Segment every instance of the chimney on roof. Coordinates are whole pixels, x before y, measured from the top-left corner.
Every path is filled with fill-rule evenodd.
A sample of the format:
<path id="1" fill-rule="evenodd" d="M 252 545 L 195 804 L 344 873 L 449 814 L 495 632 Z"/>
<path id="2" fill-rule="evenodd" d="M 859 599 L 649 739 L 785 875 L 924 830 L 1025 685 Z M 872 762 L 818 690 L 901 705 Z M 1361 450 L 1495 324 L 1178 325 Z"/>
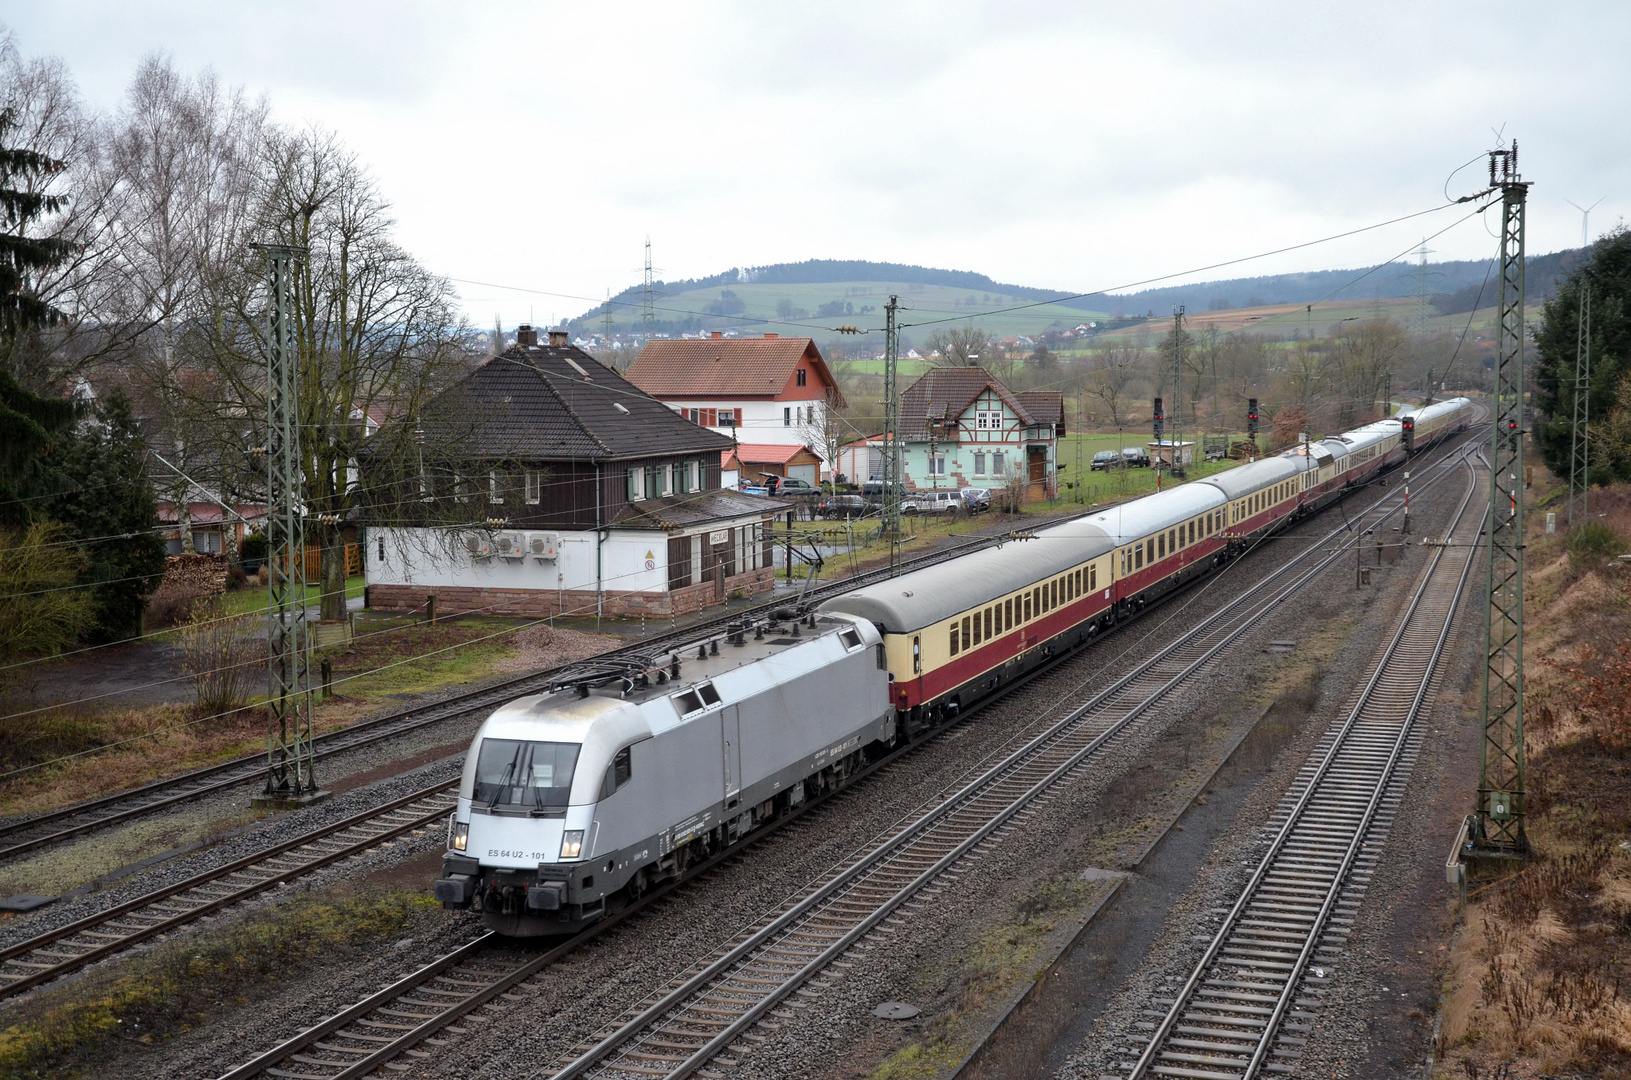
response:
<path id="1" fill-rule="evenodd" d="M 711 331 L 711 339 L 722 339 L 723 335 L 721 331 Z"/>
<path id="2" fill-rule="evenodd" d="M 779 337 L 779 334 L 775 333 L 765 333 L 764 336 L 767 339 L 775 339 Z"/>
<path id="3" fill-rule="evenodd" d="M 537 331 L 529 324 L 522 324 L 518 326 L 517 335 L 517 344 L 523 346 L 536 346 L 538 342 Z"/>
<path id="4" fill-rule="evenodd" d="M 568 343 L 568 331 L 561 329 L 553 329 L 548 332 L 548 340 L 551 347 L 565 347 Z"/>

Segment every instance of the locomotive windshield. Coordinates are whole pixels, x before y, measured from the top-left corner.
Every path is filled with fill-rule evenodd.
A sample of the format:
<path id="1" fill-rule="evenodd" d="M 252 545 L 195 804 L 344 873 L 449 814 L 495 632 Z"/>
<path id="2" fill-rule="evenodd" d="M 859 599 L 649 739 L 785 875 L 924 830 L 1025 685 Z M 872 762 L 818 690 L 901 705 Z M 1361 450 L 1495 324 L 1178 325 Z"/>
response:
<path id="1" fill-rule="evenodd" d="M 574 744 L 487 738 L 482 740 L 477 760 L 472 801 L 478 807 L 528 810 L 567 806 L 580 745 Z"/>

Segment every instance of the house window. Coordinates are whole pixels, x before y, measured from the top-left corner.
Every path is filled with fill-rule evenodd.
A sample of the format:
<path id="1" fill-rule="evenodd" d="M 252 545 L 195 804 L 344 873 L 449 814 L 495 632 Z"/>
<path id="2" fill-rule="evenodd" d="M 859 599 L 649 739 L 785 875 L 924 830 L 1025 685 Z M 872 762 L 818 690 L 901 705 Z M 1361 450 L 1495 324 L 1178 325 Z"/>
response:
<path id="1" fill-rule="evenodd" d="M 489 502 L 496 505 L 502 505 L 504 501 L 504 484 L 502 476 L 497 472 L 489 472 Z"/>
<path id="2" fill-rule="evenodd" d="M 1006 470 L 1005 455 L 1001 453 L 993 453 L 991 456 L 991 475 L 997 477 L 1005 476 Z"/>
<path id="3" fill-rule="evenodd" d="M 789 407 L 784 407 L 784 426 L 791 426 L 792 422 L 792 409 Z"/>
<path id="4" fill-rule="evenodd" d="M 644 488 L 646 498 L 656 498 L 665 494 L 663 483 L 663 468 L 659 465 L 652 465 L 645 468 Z"/>
<path id="5" fill-rule="evenodd" d="M 627 470 L 627 497 L 629 501 L 640 501 L 644 496 L 644 471 L 635 467 Z"/>
<path id="6" fill-rule="evenodd" d="M 984 410 L 976 410 L 976 426 L 979 431 L 1003 431 L 1003 413 L 999 410 L 992 411 Z"/>
<path id="7" fill-rule="evenodd" d="M 796 386 L 803 387 L 807 385 L 807 369 L 799 368 L 796 372 Z"/>
<path id="8" fill-rule="evenodd" d="M 535 470 L 524 471 L 525 501 L 528 505 L 538 505 L 541 500 L 541 487 L 539 473 Z"/>
<path id="9" fill-rule="evenodd" d="M 736 414 L 737 410 L 727 409 L 716 409 L 718 427 L 733 427 L 738 426 Z"/>
<path id="10" fill-rule="evenodd" d="M 986 454 L 978 452 L 974 454 L 974 475 L 979 476 L 986 476 Z"/>
<path id="11" fill-rule="evenodd" d="M 699 417 L 698 421 L 701 426 L 708 427 L 713 427 L 718 426 L 717 419 L 717 410 L 706 408 L 699 409 Z"/>
<path id="12" fill-rule="evenodd" d="M 944 455 L 932 455 L 929 459 L 929 472 L 931 476 L 935 476 L 942 477 L 946 475 L 946 459 Z"/>

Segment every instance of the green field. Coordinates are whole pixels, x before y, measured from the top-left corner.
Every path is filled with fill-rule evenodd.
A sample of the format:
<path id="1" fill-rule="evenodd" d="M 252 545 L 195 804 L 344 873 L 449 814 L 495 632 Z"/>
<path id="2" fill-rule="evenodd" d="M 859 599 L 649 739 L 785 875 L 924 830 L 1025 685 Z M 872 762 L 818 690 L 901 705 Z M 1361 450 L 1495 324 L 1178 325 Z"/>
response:
<path id="1" fill-rule="evenodd" d="M 906 339 L 915 343 L 927 338 L 933 327 L 918 324 L 954 317 L 974 322 L 998 336 L 1035 335 L 1051 327 L 1064 328 L 1107 317 L 1105 312 L 1058 304 L 1031 306 L 1005 313 L 1001 309 L 1034 304 L 1021 297 L 924 284 L 852 281 L 829 283 L 779 284 L 742 283 L 663 295 L 656 302 L 658 319 L 666 322 L 698 317 L 710 330 L 738 328 L 743 335 L 769 333 L 826 338 L 836 326 L 849 325 L 881 335 L 886 300 L 892 292 L 900 297 L 900 319 Z M 638 330 L 641 312 L 636 308 L 617 308 L 612 315 L 613 333 L 624 334 Z M 601 332 L 605 322 L 598 315 L 585 321 L 585 329 Z M 840 314 L 818 314 L 824 304 L 841 304 Z"/>
<path id="2" fill-rule="evenodd" d="M 1059 497 L 1061 501 L 1093 503 L 1115 500 L 1156 491 L 1156 470 L 1147 468 L 1125 468 L 1093 473 L 1088 467 L 1093 455 L 1100 451 L 1134 447 L 1146 448 L 1153 436 L 1149 430 L 1129 428 L 1120 433 L 1090 432 L 1071 433 L 1061 439 L 1058 446 L 1059 476 Z M 1227 460 L 1213 463 L 1201 461 L 1186 470 L 1191 481 L 1234 467 L 1240 462 Z M 1245 434 L 1230 435 L 1230 440 L 1245 440 Z M 1171 486 L 1171 481 L 1163 477 L 1161 481 L 1163 487 Z M 1201 440 L 1197 438 L 1196 454 L 1200 456 Z M 1192 441 L 1186 434 L 1183 441 Z"/>

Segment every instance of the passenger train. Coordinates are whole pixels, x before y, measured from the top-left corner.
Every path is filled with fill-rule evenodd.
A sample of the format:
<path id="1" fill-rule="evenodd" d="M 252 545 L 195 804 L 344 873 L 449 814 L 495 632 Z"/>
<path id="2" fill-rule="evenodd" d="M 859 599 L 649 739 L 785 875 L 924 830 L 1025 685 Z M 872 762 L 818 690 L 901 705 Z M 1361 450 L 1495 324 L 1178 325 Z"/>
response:
<path id="1" fill-rule="evenodd" d="M 492 929 L 517 936 L 569 933 L 734 844 L 754 829 L 844 783 L 874 755 L 917 736 L 1243 552 L 1258 539 L 1342 497 L 1356 485 L 1470 424 L 1474 406 L 1457 397 L 1042 530 L 1029 537 L 845 593 L 804 614 L 789 611 L 635 661 L 593 661 L 563 672 L 548 692 L 503 705 L 482 724 L 468 754 L 435 896 L 449 909 L 479 909 Z"/>

